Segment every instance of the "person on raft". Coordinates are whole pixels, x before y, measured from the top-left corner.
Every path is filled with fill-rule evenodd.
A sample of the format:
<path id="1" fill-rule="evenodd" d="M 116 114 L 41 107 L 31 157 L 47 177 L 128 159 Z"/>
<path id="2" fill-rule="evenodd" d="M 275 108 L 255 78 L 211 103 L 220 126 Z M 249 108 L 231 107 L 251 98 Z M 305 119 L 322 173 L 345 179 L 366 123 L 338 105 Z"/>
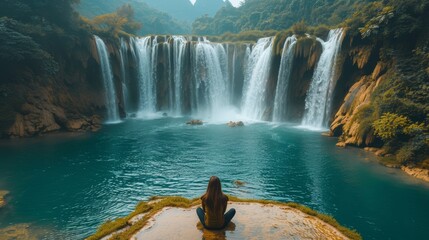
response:
<path id="1" fill-rule="evenodd" d="M 209 181 L 207 189 L 205 194 L 201 196 L 202 208 L 198 207 L 196 211 L 200 221 L 205 228 L 211 230 L 219 230 L 225 228 L 229 223 L 234 216 L 236 212 L 234 208 L 231 208 L 226 214 L 225 212 L 227 207 L 228 197 L 222 192 L 220 179 L 216 176 L 212 176 Z"/>

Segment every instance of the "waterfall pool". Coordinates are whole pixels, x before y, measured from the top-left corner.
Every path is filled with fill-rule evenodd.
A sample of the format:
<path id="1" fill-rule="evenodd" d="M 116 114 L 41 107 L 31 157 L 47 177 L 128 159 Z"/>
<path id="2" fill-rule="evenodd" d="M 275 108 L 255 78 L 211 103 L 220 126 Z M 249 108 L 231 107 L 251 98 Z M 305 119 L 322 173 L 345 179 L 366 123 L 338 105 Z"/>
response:
<path id="1" fill-rule="evenodd" d="M 44 229 L 46 239 L 80 239 L 91 235 L 102 222 L 129 214 L 138 202 L 155 195 L 176 195 L 193 198 L 201 195 L 205 190 L 209 177 L 214 174 L 221 178 L 225 193 L 244 198 L 251 198 L 298 202 L 319 211 L 333 216 L 343 225 L 357 230 L 366 239 L 426 239 L 429 208 L 429 184 L 413 179 L 399 170 L 386 168 L 377 163 L 372 154 L 353 148 L 342 149 L 335 146 L 336 139 L 321 136 L 320 132 L 309 131 L 286 124 L 252 123 L 240 128 L 230 128 L 223 124 L 205 124 L 201 126 L 187 126 L 184 118 L 164 118 L 151 120 L 129 119 L 119 124 L 107 125 L 97 133 L 73 135 L 57 134 L 30 139 L 0 141 L 0 189 L 9 190 L 8 205 L 0 210 L 0 228 L 21 223 L 29 223 L 33 228 Z M 233 183 L 237 180 L 243 181 L 244 185 Z"/>

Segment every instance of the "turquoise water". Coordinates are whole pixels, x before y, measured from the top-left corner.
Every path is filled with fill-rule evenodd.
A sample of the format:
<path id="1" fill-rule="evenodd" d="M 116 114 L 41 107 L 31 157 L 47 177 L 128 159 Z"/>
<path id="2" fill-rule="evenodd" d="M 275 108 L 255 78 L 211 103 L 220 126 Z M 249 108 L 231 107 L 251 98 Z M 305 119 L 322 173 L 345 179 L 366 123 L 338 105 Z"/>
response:
<path id="1" fill-rule="evenodd" d="M 429 185 L 407 176 L 398 170 L 385 168 L 375 162 L 372 155 L 360 150 L 351 148 L 343 149 L 335 147 L 336 139 L 321 136 L 319 132 L 313 132 L 287 125 L 275 125 L 263 123 L 252 124 L 241 128 L 229 128 L 224 125 L 187 126 L 184 119 L 167 118 L 155 120 L 128 120 L 118 125 L 106 125 L 100 132 L 73 136 L 63 135 L 49 136 L 31 139 L 0 142 L 0 189 L 6 189 L 11 192 L 6 209 L 0 209 L 0 227 L 21 223 L 31 223 L 33 227 L 45 229 L 48 233 L 47 238 L 59 238 L 78 239 L 89 236 L 104 221 L 128 214 L 140 200 L 156 195 L 178 195 L 186 197 L 196 197 L 202 194 L 211 175 L 216 175 L 221 178 L 225 192 L 240 197 L 299 202 L 321 212 L 334 216 L 341 224 L 356 229 L 366 239 L 427 239 L 429 204 Z M 239 187 L 233 184 L 234 179 L 246 182 L 244 186 Z"/>

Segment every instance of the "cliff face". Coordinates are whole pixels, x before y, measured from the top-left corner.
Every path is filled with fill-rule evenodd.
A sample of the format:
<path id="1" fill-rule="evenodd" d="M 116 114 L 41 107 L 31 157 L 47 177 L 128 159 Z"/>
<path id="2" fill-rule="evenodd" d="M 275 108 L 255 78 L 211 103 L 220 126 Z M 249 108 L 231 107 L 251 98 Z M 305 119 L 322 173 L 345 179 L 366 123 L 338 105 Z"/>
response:
<path id="1" fill-rule="evenodd" d="M 69 49 L 58 49 L 54 57 L 58 64 L 58 72 L 53 75 L 41 74 L 34 70 L 27 64 L 23 63 L 3 71 L 2 81 L 0 82 L 1 96 L 1 120 L 0 129 L 2 137 L 28 137 L 56 131 L 83 131 L 96 130 L 100 127 L 104 104 L 104 100 L 96 54 L 94 54 L 92 40 L 77 40 Z"/>
<path id="2" fill-rule="evenodd" d="M 367 127 L 368 123 L 356 116 L 361 113 L 371 104 L 373 92 L 385 77 L 387 65 L 379 60 L 378 55 L 378 50 L 374 45 L 363 42 L 353 43 L 354 41 L 348 36 L 343 43 L 342 55 L 344 59 L 334 98 L 334 109 L 338 109 L 334 116 L 330 127 L 331 135 L 339 138 L 338 146 L 352 145 L 361 147 L 368 146 L 375 146 L 380 144 L 379 140 L 374 135 L 373 129 Z"/>

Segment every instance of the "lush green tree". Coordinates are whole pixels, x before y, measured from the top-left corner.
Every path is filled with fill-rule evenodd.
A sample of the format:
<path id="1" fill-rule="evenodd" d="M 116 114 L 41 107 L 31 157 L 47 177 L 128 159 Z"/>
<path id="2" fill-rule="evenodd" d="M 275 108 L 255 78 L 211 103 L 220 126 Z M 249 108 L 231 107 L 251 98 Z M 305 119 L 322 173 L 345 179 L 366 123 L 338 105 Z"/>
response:
<path id="1" fill-rule="evenodd" d="M 41 60 L 49 55 L 39 47 L 41 46 L 35 42 L 32 38 L 21 33 L 10 27 L 16 23 L 16 21 L 3 16 L 0 20 L 0 44 L 0 59 L 3 61 L 7 61 L 18 62 L 26 60 Z"/>

